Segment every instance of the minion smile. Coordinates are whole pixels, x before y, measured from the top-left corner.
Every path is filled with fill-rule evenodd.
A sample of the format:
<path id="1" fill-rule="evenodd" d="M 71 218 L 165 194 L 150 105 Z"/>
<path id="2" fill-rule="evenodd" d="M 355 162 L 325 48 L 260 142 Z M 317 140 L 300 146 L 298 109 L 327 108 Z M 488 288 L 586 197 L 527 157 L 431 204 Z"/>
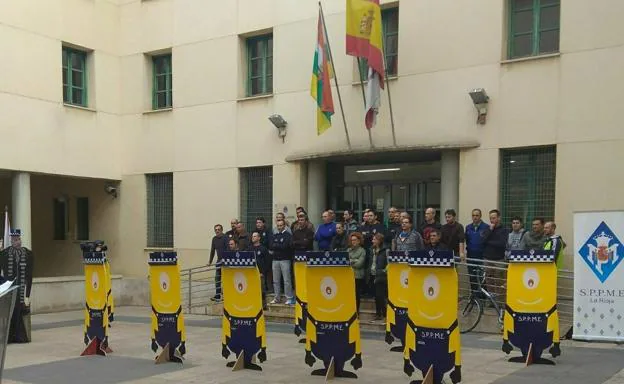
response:
<path id="1" fill-rule="evenodd" d="M 160 301 L 158 301 L 158 305 L 165 308 L 172 306 L 172 302 L 164 303 Z"/>
<path id="2" fill-rule="evenodd" d="M 338 311 L 344 307 L 344 304 L 342 304 L 337 307 L 333 309 L 328 309 L 319 307 L 317 308 L 320 312 L 327 313 L 334 313 Z"/>
<path id="3" fill-rule="evenodd" d="M 233 305 L 233 306 L 236 310 L 241 312 L 245 312 L 251 309 L 252 309 L 252 305 L 247 306 L 242 308 L 235 305 Z"/>
<path id="4" fill-rule="evenodd" d="M 517 299 L 517 302 L 523 305 L 532 306 L 530 305 L 535 305 L 541 302 L 542 300 L 542 298 L 539 298 L 539 299 L 529 302 L 524 301 L 519 299 Z"/>
<path id="5" fill-rule="evenodd" d="M 426 314 L 423 312 L 419 310 L 418 309 L 418 313 L 423 317 L 429 320 L 436 320 L 442 317 L 443 315 L 443 313 L 439 313 L 439 314 L 435 316 L 431 316 Z"/>
<path id="6" fill-rule="evenodd" d="M 397 301 L 399 302 L 407 305 L 408 303 L 408 301 L 401 298 L 400 299 L 399 297 Z"/>
<path id="7" fill-rule="evenodd" d="M 99 307 L 101 302 L 100 300 L 92 300 L 94 299 L 90 300 L 94 306 Z"/>

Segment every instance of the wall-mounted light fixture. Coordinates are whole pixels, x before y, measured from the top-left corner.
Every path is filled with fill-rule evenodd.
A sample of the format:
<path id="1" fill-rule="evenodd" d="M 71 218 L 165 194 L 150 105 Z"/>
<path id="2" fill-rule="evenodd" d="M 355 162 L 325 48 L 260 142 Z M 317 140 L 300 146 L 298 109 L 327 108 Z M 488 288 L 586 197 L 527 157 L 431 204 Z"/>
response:
<path id="1" fill-rule="evenodd" d="M 111 183 L 107 183 L 104 189 L 105 193 L 113 197 L 113 198 L 117 198 L 118 196 L 118 187 Z"/>
<path id="2" fill-rule="evenodd" d="M 469 90 L 469 94 L 478 112 L 477 123 L 482 125 L 486 124 L 487 110 L 489 100 L 489 96 L 485 93 L 487 92 L 482 88 L 477 88 L 470 91 Z"/>
<path id="3" fill-rule="evenodd" d="M 268 118 L 278 131 L 278 137 L 282 138 L 282 141 L 285 142 L 285 138 L 287 131 L 287 123 L 283 117 L 278 114 L 274 114 L 268 117 Z"/>

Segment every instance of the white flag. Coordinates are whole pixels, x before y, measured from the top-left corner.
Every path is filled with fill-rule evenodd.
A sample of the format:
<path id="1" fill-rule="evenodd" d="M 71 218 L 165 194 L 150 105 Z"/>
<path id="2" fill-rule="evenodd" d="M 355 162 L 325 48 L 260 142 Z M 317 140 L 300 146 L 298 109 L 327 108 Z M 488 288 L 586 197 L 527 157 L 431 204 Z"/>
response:
<path id="1" fill-rule="evenodd" d="M 365 120 L 366 128 L 369 129 L 373 128 L 376 124 L 376 119 L 381 103 L 381 84 L 379 75 L 373 68 L 369 67 L 368 74 L 368 81 L 366 91 L 366 111 Z"/>
<path id="2" fill-rule="evenodd" d="M 4 231 L 2 249 L 4 249 L 10 246 L 10 225 L 8 213 L 8 210 L 5 210 Z"/>

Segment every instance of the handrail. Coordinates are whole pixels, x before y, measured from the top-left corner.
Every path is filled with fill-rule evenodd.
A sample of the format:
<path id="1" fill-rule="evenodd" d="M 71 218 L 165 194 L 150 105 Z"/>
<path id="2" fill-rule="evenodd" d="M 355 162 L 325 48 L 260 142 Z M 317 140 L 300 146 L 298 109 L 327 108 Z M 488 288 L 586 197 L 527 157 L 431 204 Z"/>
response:
<path id="1" fill-rule="evenodd" d="M 216 289 L 215 272 L 217 267 L 213 265 L 203 265 L 180 270 L 181 286 L 183 305 L 190 312 L 193 307 L 204 306 L 210 304 L 210 299 L 214 294 Z"/>

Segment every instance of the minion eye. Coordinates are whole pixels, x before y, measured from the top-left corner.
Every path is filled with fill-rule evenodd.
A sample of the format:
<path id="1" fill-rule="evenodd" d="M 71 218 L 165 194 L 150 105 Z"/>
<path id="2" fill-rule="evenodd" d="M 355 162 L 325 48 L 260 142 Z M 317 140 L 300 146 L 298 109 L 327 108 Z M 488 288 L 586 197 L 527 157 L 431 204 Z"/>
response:
<path id="1" fill-rule="evenodd" d="M 91 278 L 91 284 L 93 289 L 97 291 L 99 287 L 99 277 L 97 273 L 98 272 L 93 272 Z"/>
<path id="2" fill-rule="evenodd" d="M 328 300 L 331 300 L 335 298 L 337 294 L 337 289 L 338 291 L 337 285 L 334 279 L 330 277 L 327 277 L 323 278 L 320 285 L 321 293 L 324 298 Z"/>
<path id="3" fill-rule="evenodd" d="M 403 288 L 408 288 L 408 283 L 409 279 L 408 278 L 409 274 L 409 270 L 403 270 L 400 275 L 400 283 Z"/>
<path id="4" fill-rule="evenodd" d="M 245 275 L 239 272 L 235 274 L 234 279 L 234 287 L 236 292 L 240 294 L 242 294 L 246 292 L 248 285 Z"/>
<path id="5" fill-rule="evenodd" d="M 169 276 L 166 272 L 162 272 L 160 275 L 159 281 L 160 283 L 160 287 L 163 292 L 167 292 L 169 290 L 170 286 L 170 280 Z"/>
<path id="6" fill-rule="evenodd" d="M 424 279 L 423 286 L 423 291 L 424 297 L 428 300 L 433 300 L 437 298 L 439 294 L 440 290 L 440 285 L 438 277 L 432 274 L 428 276 Z"/>
<path id="7" fill-rule="evenodd" d="M 524 272 L 523 277 L 523 283 L 526 288 L 532 290 L 538 287 L 540 279 L 539 273 L 538 273 L 536 269 L 532 268 L 529 268 Z"/>

